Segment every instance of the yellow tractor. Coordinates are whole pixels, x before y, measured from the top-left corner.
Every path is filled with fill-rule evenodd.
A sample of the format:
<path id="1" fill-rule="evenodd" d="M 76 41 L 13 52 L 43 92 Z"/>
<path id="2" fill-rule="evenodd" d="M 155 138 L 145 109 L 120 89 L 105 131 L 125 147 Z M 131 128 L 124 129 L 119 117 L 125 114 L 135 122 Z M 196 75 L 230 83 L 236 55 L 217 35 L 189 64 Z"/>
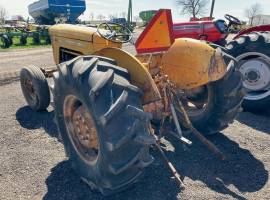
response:
<path id="1" fill-rule="evenodd" d="M 91 188 L 99 190 L 102 194 L 107 195 L 123 189 L 137 181 L 146 167 L 152 163 L 153 158 L 149 153 L 149 147 L 157 144 L 165 133 L 169 132 L 186 144 L 192 143 L 183 136 L 182 130 L 191 129 L 198 137 L 216 150 L 218 150 L 199 133 L 206 135 L 217 133 L 227 127 L 241 109 L 241 104 L 244 94 L 242 88 L 241 74 L 235 70 L 234 58 L 224 53 L 221 49 L 201 41 L 190 39 L 174 39 L 172 35 L 172 20 L 170 10 L 160 10 L 137 40 L 136 47 L 138 54 L 134 56 L 122 49 L 123 43 L 130 42 L 132 38 L 131 32 L 125 27 L 111 23 L 104 23 L 97 29 L 73 25 L 55 25 L 50 28 L 50 32 L 54 57 L 57 68 L 46 70 L 35 67 L 27 67 L 21 70 L 21 85 L 23 93 L 28 104 L 31 108 L 37 111 L 46 110 L 51 101 L 55 111 L 55 121 L 58 126 L 60 139 L 63 143 L 72 166 L 80 176 Z M 53 78 L 53 84 L 49 85 L 46 78 Z M 176 175 L 175 170 L 169 162 L 170 169 Z"/>

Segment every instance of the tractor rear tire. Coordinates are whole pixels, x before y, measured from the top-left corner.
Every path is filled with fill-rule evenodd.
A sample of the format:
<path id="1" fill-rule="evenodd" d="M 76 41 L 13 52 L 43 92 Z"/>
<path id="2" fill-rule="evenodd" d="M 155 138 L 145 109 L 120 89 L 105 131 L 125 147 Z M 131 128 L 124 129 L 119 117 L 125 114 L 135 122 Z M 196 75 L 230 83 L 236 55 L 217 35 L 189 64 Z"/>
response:
<path id="1" fill-rule="evenodd" d="M 224 77 L 220 80 L 211 83 L 206 86 L 207 90 L 207 102 L 205 107 L 202 112 L 193 113 L 192 115 L 188 113 L 189 117 L 192 122 L 194 127 L 199 131 L 206 136 L 211 135 L 218 133 L 228 127 L 229 124 L 233 122 L 238 113 L 242 111 L 241 106 L 243 100 L 244 94 L 242 83 L 242 77 L 240 72 L 236 71 L 233 64 L 230 69 Z M 182 124 L 184 126 L 186 125 Z"/>
<path id="2" fill-rule="evenodd" d="M 54 91 L 55 113 L 56 121 L 65 150 L 73 169 L 78 173 L 82 180 L 88 184 L 93 189 L 99 190 L 104 195 L 109 195 L 124 189 L 137 181 L 146 167 L 152 163 L 153 158 L 149 153 L 149 146 L 155 141 L 150 136 L 147 127 L 148 120 L 142 120 L 150 114 L 143 112 L 141 99 L 142 91 L 135 86 L 131 85 L 128 71 L 117 66 L 115 61 L 107 58 L 94 56 L 81 56 L 58 66 L 58 72 L 54 73 L 55 86 Z M 83 142 L 80 141 L 80 136 L 76 136 L 76 128 L 71 128 L 80 122 L 71 122 L 76 112 L 82 108 L 87 111 L 88 116 L 91 116 L 92 126 L 87 130 L 92 130 L 89 134 L 90 138 L 97 137 L 98 144 L 87 142 L 88 146 L 83 148 Z M 79 134 L 84 134 L 83 129 L 78 129 Z M 74 106 L 73 112 L 68 110 Z M 90 155 L 88 151 L 95 152 Z M 88 123 L 91 120 L 84 120 Z"/>
<path id="3" fill-rule="evenodd" d="M 264 82 L 270 84 L 270 32 L 254 32 L 249 34 L 242 36 L 235 40 L 231 42 L 226 46 L 228 53 L 237 58 L 239 58 L 239 64 L 237 67 L 242 73 L 244 77 L 244 86 L 247 85 L 246 90 L 247 88 L 247 94 L 244 99 L 242 107 L 243 106 L 244 110 L 253 112 L 264 111 L 269 109 L 270 101 L 270 87 L 264 89 L 262 88 L 260 93 L 256 92 L 250 88 L 248 89 L 250 82 L 248 77 L 249 71 L 245 71 L 248 70 L 254 71 L 260 76 L 256 83 L 260 84 Z M 260 70 L 252 65 L 251 61 L 255 62 L 260 63 L 265 67 Z M 264 77 L 266 73 L 269 77 Z M 251 69 L 246 68 L 252 66 Z M 244 55 L 243 59 L 240 57 Z M 250 61 L 251 65 L 248 65 Z"/>
<path id="4" fill-rule="evenodd" d="M 50 93 L 48 83 L 42 71 L 37 67 L 33 66 L 28 66 L 30 67 L 23 68 L 20 73 L 20 77 L 21 87 L 23 94 L 30 108 L 36 111 L 41 111 L 46 110 L 50 103 Z"/>

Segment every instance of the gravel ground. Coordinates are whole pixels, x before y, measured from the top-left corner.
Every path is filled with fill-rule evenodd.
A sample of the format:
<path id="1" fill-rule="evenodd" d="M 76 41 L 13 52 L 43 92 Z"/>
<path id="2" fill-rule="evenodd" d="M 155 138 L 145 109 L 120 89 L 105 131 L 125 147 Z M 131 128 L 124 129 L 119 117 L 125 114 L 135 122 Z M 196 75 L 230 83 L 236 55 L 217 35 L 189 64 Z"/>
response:
<path id="1" fill-rule="evenodd" d="M 152 152 L 156 160 L 146 171 L 144 178 L 132 188 L 109 199 L 209 199 L 270 199 L 270 184 L 268 180 L 270 165 L 270 154 L 269 150 L 270 142 L 270 120 L 269 115 L 256 115 L 242 112 L 233 125 L 220 134 L 210 138 L 226 155 L 227 161 L 219 161 L 195 139 L 190 137 L 195 142 L 191 148 L 185 149 L 170 137 L 170 142 L 166 141 L 168 157 L 176 166 L 185 178 L 186 190 L 181 192 L 155 152 Z M 0 86 L 1 95 L 0 99 L 1 103 L 0 110 L 0 199 L 6 200 L 23 199 L 42 199 L 49 200 L 68 199 L 72 200 L 87 199 L 103 199 L 101 195 L 95 192 L 91 192 L 88 188 L 71 169 L 65 156 L 62 144 L 56 140 L 57 130 L 56 126 L 53 122 L 53 112 L 50 108 L 47 112 L 35 113 L 27 107 L 20 91 L 19 82 Z"/>
<path id="2" fill-rule="evenodd" d="M 227 157 L 227 161 L 218 161 L 207 149 L 191 136 L 187 136 L 194 142 L 191 148 L 185 149 L 176 141 L 171 138 L 165 141 L 168 157 L 185 178 L 186 190 L 181 191 L 164 166 L 156 152 L 152 152 L 156 160 L 145 172 L 144 178 L 132 188 L 112 197 L 105 199 L 155 199 L 159 200 L 168 199 L 270 199 L 270 183 L 268 179 L 270 167 L 270 112 L 258 115 L 242 112 L 232 125 L 222 133 L 208 138 L 222 150 Z M 104 199 L 99 193 L 93 192 L 84 184 L 72 170 L 65 156 L 62 144 L 56 139 L 57 129 L 53 121 L 53 112 L 51 108 L 47 111 L 42 113 L 35 113 L 27 107 L 20 90 L 20 85 L 16 80 L 8 84 L 0 84 L 0 131 L 0 199 L 6 200 L 25 199 L 35 199 L 56 200 L 61 199 L 80 200 L 87 199 L 91 200 Z M 0 52 L 0 73 L 7 69 L 17 69 L 21 66 L 35 63 L 39 66 L 52 65 L 51 49 L 41 49 L 11 51 L 7 53 Z M 127 46 L 128 51 L 134 52 L 131 46 Z M 17 57 L 12 58 L 9 53 Z"/>
<path id="3" fill-rule="evenodd" d="M 37 66 L 41 67 L 52 66 L 54 65 L 53 56 L 51 48 L 46 47 L 42 47 L 42 48 L 19 49 L 15 50 L 15 49 L 4 51 L 0 51 L 0 73 L 14 71 L 18 70 L 18 66 L 23 67 L 35 64 Z"/>

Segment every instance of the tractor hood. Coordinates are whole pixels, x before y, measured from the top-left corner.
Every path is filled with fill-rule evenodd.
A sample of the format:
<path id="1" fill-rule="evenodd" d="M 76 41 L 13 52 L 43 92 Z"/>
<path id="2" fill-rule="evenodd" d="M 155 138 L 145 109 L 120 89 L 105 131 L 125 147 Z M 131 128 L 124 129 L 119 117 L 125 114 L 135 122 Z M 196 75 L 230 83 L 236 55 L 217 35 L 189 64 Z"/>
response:
<path id="1" fill-rule="evenodd" d="M 106 43 L 107 41 L 101 37 L 100 36 L 98 33 L 96 28 L 87 27 L 75 25 L 65 24 L 58 24 L 60 25 L 55 25 L 50 28 L 49 31 L 51 36 L 55 37 L 59 37 L 77 40 L 95 43 Z"/>
<path id="2" fill-rule="evenodd" d="M 96 34 L 96 29 L 88 27 L 78 26 L 66 24 L 58 24 L 60 25 L 55 25 L 50 28 L 49 31 L 51 36 L 64 37 L 64 38 L 75 39 L 92 42 L 93 40 L 93 35 Z"/>
<path id="3" fill-rule="evenodd" d="M 50 28 L 49 31 L 51 38 L 54 55 L 55 63 L 58 64 L 62 62 L 63 58 L 61 52 L 62 49 L 69 51 L 68 55 L 71 53 L 75 55 L 90 55 L 104 48 L 113 47 L 121 49 L 122 45 L 118 43 L 114 43 L 103 38 L 99 34 L 95 28 L 80 26 L 76 25 L 60 24 L 59 25 L 55 25 Z"/>

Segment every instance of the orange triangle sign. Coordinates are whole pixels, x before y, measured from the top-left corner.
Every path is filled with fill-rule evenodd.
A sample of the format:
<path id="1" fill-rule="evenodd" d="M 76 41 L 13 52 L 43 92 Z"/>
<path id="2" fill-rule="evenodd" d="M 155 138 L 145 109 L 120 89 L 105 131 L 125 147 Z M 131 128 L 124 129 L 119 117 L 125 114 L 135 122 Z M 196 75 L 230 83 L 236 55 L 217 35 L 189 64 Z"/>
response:
<path id="1" fill-rule="evenodd" d="M 171 10 L 167 9 L 162 9 L 158 11 L 158 12 L 153 18 L 145 29 L 139 37 L 135 45 L 136 49 L 138 53 L 151 53 L 164 51 L 168 50 L 173 43 L 174 42 L 173 31 L 173 24 L 172 19 Z"/>

